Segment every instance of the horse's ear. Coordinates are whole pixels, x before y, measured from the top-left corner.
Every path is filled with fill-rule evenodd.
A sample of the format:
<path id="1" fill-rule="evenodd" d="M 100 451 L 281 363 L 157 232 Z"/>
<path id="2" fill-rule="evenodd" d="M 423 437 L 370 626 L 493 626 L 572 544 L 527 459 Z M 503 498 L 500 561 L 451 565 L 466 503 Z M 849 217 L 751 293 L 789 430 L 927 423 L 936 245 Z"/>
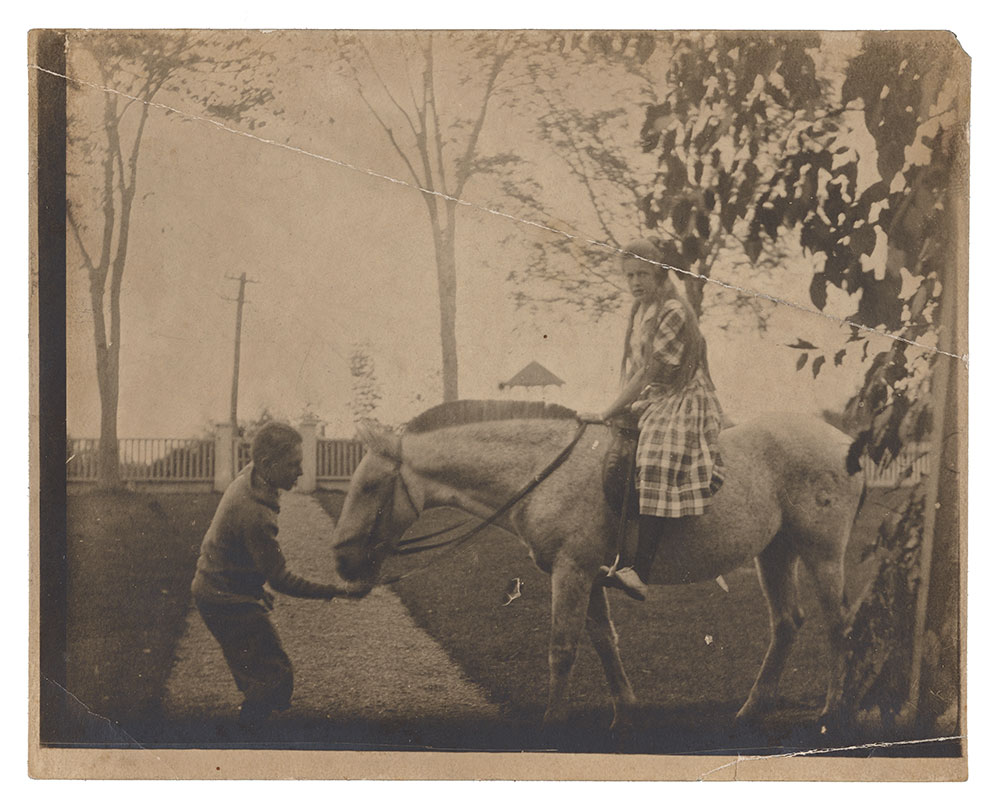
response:
<path id="1" fill-rule="evenodd" d="M 377 423 L 367 422 L 358 426 L 358 437 L 368 450 L 394 461 L 399 461 L 401 457 L 401 438 L 390 429 Z"/>

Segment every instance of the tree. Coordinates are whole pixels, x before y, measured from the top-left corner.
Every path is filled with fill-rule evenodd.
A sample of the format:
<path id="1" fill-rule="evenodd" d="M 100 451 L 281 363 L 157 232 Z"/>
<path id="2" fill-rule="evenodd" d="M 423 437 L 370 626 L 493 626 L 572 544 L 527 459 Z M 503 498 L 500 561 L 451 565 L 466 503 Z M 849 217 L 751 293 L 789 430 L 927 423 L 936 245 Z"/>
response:
<path id="1" fill-rule="evenodd" d="M 250 419 L 241 419 L 235 432 L 235 436 L 245 440 L 252 440 L 253 436 L 267 423 L 274 422 L 289 423 L 290 420 L 278 414 L 273 413 L 269 407 L 263 406 L 258 411 L 256 416 Z"/>
<path id="2" fill-rule="evenodd" d="M 458 399 L 458 360 L 456 336 L 457 298 L 457 268 L 455 246 L 458 207 L 472 177 L 491 171 L 519 158 L 511 154 L 481 155 L 480 138 L 490 110 L 498 105 L 517 80 L 507 69 L 524 36 L 508 31 L 502 33 L 433 33 L 404 35 L 382 40 L 379 52 L 364 35 L 355 35 L 344 41 L 342 73 L 352 81 L 359 96 L 404 166 L 409 180 L 421 190 L 428 217 L 437 267 L 443 395 L 445 401 Z"/>
<path id="3" fill-rule="evenodd" d="M 565 178 L 556 188 L 542 188 L 532 179 L 530 170 L 521 170 L 505 181 L 505 197 L 520 203 L 517 215 L 550 227 L 552 231 L 532 241 L 530 256 L 522 268 L 511 271 L 508 279 L 515 285 L 514 299 L 520 306 L 538 303 L 568 305 L 598 317 L 616 309 L 626 285 L 619 278 L 617 250 L 644 231 L 644 218 L 640 206 L 649 177 L 655 170 L 655 162 L 635 150 L 636 105 L 622 103 L 624 98 L 654 102 L 656 36 L 648 33 L 616 33 L 604 35 L 555 34 L 552 45 L 531 55 L 533 90 L 524 100 L 535 122 L 532 133 L 551 150 L 543 158 L 554 157 Z M 578 200 L 583 204 L 567 204 L 567 200 Z"/>
<path id="4" fill-rule="evenodd" d="M 540 280 L 560 290 L 545 296 L 516 292 L 521 303 L 540 297 L 551 302 L 568 302 L 599 315 L 616 307 L 624 288 L 617 276 L 621 245 L 641 234 L 661 243 L 665 262 L 676 267 L 692 305 L 700 315 L 705 304 L 703 285 L 720 259 L 739 273 L 743 286 L 752 286 L 756 277 L 782 269 L 788 242 L 749 237 L 748 221 L 780 162 L 790 127 L 829 96 L 829 85 L 819 77 L 814 59 L 818 36 L 663 34 L 635 42 L 631 48 L 591 48 L 585 53 L 570 52 L 575 62 L 572 81 L 565 80 L 565 55 L 560 65 L 541 68 L 539 134 L 553 149 L 589 201 L 575 221 L 551 221 L 556 229 L 588 236 L 569 240 L 556 235 L 538 242 L 533 261 L 512 280 Z M 731 322 L 734 307 L 749 312 L 760 329 L 766 326 L 767 314 L 752 295 L 726 296 L 723 328 Z M 633 120 L 635 100 L 646 104 L 638 144 Z M 593 105 L 597 93 L 608 99 L 607 105 Z"/>
<path id="5" fill-rule="evenodd" d="M 254 64 L 260 64 L 260 52 L 237 56 L 233 53 L 251 41 L 247 38 L 209 39 L 186 33 L 73 32 L 68 43 L 68 70 L 75 79 L 93 78 L 71 83 L 68 160 L 71 172 L 67 220 L 79 258 L 88 275 L 101 412 L 99 479 L 104 486 L 120 485 L 117 428 L 121 326 L 121 294 L 128 256 L 130 222 L 136 198 L 141 147 L 154 99 L 164 91 L 183 94 L 198 102 L 209 116 L 238 123 L 273 96 L 269 86 L 254 87 Z"/>
<path id="6" fill-rule="evenodd" d="M 857 706 L 875 708 L 884 723 L 946 734 L 957 730 L 960 674 L 958 627 L 960 586 L 958 373 L 959 297 L 964 293 L 962 253 L 965 248 L 967 178 L 968 62 L 950 35 L 868 34 L 847 67 L 839 111 L 801 130 L 767 194 L 759 200 L 749 232 L 774 237 L 780 228 L 794 231 L 803 249 L 826 259 L 809 286 L 813 305 L 824 310 L 831 287 L 858 298 L 849 343 L 860 343 L 863 358 L 875 347 L 862 387 L 848 404 L 849 414 L 865 423 L 852 446 L 849 463 L 855 470 L 863 453 L 876 462 L 896 457 L 906 442 L 930 437 L 938 465 L 927 480 L 915 488 L 899 519 L 884 527 L 874 548 L 883 554 L 877 578 L 857 609 L 852 634 L 854 662 L 848 688 Z M 811 357 L 814 375 L 820 372 L 827 354 L 810 344 L 799 357 L 799 368 Z M 833 359 L 840 364 L 849 346 L 840 346 Z"/>
<path id="7" fill-rule="evenodd" d="M 376 377 L 374 360 L 371 354 L 371 346 L 367 343 L 356 344 L 349 357 L 350 369 L 352 380 L 352 396 L 351 405 L 352 415 L 356 424 L 371 420 L 381 398 L 381 393 Z"/>
<path id="8" fill-rule="evenodd" d="M 748 272 L 761 263 L 774 267 L 783 256 L 781 241 L 774 232 L 769 244 L 748 225 L 762 196 L 767 190 L 798 121 L 807 120 L 824 107 L 830 88 L 817 71 L 815 57 L 821 41 L 819 34 L 682 34 L 666 35 L 670 58 L 665 77 L 664 101 L 648 106 L 641 136 L 643 150 L 657 155 L 659 167 L 652 185 L 641 204 L 648 229 L 661 237 L 667 263 L 686 271 L 681 277 L 693 307 L 701 314 L 705 283 L 719 258 L 743 264 L 744 287 L 753 283 Z"/>

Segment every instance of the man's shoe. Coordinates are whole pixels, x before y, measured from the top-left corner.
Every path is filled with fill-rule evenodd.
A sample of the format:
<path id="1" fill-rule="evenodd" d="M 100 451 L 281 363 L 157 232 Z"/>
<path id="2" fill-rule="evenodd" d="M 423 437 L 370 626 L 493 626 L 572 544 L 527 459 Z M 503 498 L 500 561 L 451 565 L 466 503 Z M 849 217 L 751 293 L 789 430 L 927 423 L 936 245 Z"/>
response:
<path id="1" fill-rule="evenodd" d="M 647 587 L 633 568 L 629 567 L 617 569 L 612 573 L 609 567 L 603 566 L 600 570 L 602 574 L 598 579 L 603 586 L 620 589 L 629 597 L 638 601 L 646 601 Z"/>

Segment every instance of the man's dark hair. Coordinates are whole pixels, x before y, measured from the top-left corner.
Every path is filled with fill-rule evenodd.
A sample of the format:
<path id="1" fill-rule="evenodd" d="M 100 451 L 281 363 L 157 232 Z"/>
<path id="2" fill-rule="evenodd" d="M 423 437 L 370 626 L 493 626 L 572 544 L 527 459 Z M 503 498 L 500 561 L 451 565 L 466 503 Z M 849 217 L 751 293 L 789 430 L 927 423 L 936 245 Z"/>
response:
<path id="1" fill-rule="evenodd" d="M 288 424 L 272 421 L 263 425 L 254 435 L 251 446 L 251 457 L 255 465 L 259 466 L 268 464 L 280 457 L 292 448 L 302 442 L 302 438 L 299 432 Z"/>

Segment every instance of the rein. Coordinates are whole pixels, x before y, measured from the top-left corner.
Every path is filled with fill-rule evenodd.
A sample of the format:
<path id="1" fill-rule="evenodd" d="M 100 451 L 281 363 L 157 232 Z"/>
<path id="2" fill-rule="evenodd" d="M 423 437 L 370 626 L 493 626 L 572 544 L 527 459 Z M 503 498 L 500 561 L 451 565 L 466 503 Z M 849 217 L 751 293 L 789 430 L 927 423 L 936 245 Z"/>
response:
<path id="1" fill-rule="evenodd" d="M 589 424 L 582 421 L 569 444 L 543 469 L 492 514 L 480 523 L 457 537 L 434 543 L 415 546 L 418 542 L 441 535 L 462 525 L 455 525 L 430 533 L 400 541 L 395 555 L 409 555 L 449 546 L 455 550 L 505 515 L 549 476 L 568 458 Z M 433 564 L 430 562 L 407 572 L 381 580 L 377 583 L 383 585 L 396 583 L 411 575 L 429 568 Z M 416 507 L 402 476 L 397 468 L 398 479 L 402 484 L 410 504 L 419 515 L 420 511 Z"/>

